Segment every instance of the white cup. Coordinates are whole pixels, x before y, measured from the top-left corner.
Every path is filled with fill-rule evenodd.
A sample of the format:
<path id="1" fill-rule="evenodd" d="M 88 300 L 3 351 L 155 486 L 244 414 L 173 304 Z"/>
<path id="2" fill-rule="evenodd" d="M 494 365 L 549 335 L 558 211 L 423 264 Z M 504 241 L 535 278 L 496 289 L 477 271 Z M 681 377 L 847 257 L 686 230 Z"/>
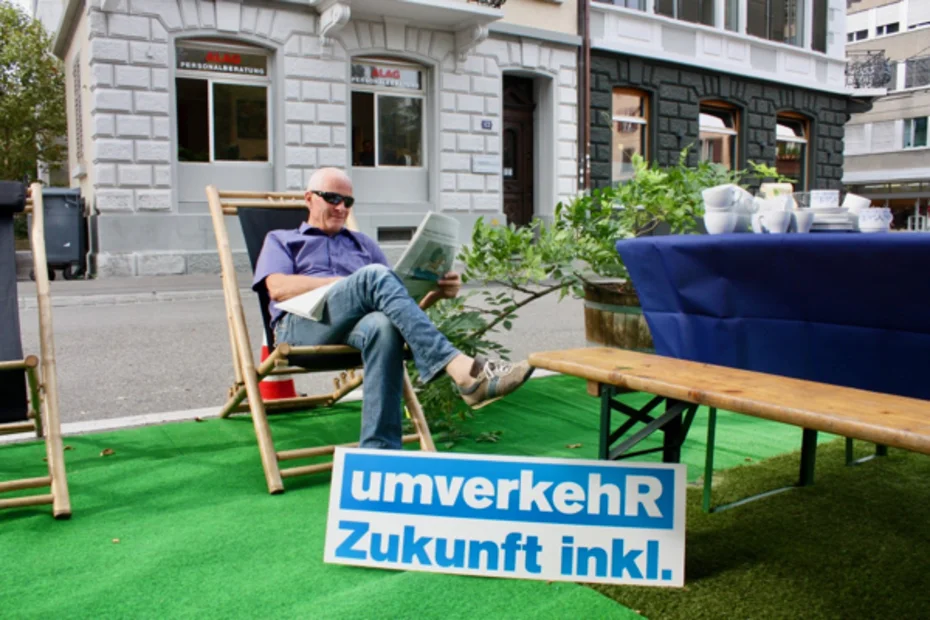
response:
<path id="1" fill-rule="evenodd" d="M 708 234 L 726 234 L 734 232 L 738 221 L 738 214 L 726 211 L 706 211 L 704 215 L 704 221 Z"/>
<path id="2" fill-rule="evenodd" d="M 814 219 L 814 214 L 808 210 L 795 210 L 792 212 L 793 226 L 794 230 L 799 233 L 809 233 Z"/>
<path id="3" fill-rule="evenodd" d="M 719 209 L 732 207 L 737 202 L 737 186 L 730 184 L 712 187 L 702 190 L 702 196 L 707 207 Z"/>
<path id="4" fill-rule="evenodd" d="M 761 213 L 761 222 L 766 231 L 770 233 L 783 233 L 787 232 L 792 220 L 791 212 L 770 210 Z"/>
<path id="5" fill-rule="evenodd" d="M 855 214 L 864 209 L 868 209 L 871 205 L 871 199 L 851 193 L 847 193 L 844 199 L 842 206 L 849 209 L 849 212 Z"/>

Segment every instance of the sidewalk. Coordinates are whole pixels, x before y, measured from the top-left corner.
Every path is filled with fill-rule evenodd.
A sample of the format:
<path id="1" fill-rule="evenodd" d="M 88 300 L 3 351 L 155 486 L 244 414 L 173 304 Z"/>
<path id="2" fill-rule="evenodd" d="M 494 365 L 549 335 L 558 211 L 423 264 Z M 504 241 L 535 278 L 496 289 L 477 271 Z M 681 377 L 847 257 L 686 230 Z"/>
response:
<path id="1" fill-rule="evenodd" d="M 129 277 L 65 281 L 56 279 L 50 282 L 50 297 L 52 307 L 64 307 L 106 305 L 214 299 L 221 299 L 223 295 L 221 276 L 217 274 L 193 275 Z M 16 283 L 20 309 L 34 309 L 36 305 L 36 294 L 35 283 L 31 281 L 21 281 Z M 242 292 L 250 292 L 252 274 L 239 272 L 237 278 Z M 469 289 L 481 286 L 476 283 L 469 283 L 463 287 Z"/>
<path id="2" fill-rule="evenodd" d="M 63 281 L 57 280 L 50 282 L 50 298 L 53 307 L 125 304 L 145 302 L 196 300 L 222 298 L 222 282 L 219 274 L 201 275 L 157 276 Z M 34 281 L 17 282 L 17 289 L 20 309 L 36 308 L 36 291 Z M 251 283 L 248 274 L 238 274 L 239 287 L 247 290 Z"/>

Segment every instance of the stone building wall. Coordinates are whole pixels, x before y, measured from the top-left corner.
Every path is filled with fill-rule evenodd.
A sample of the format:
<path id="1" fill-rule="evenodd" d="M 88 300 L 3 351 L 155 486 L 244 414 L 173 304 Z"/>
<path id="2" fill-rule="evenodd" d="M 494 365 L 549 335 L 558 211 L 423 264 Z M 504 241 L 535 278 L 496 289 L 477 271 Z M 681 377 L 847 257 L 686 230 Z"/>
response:
<path id="1" fill-rule="evenodd" d="M 699 106 L 702 101 L 712 100 L 730 103 L 739 110 L 742 125 L 739 138 L 740 167 L 746 167 L 747 160 L 773 164 L 776 156 L 776 113 L 788 111 L 798 113 L 810 119 L 812 139 L 810 189 L 838 189 L 842 188 L 844 126 L 849 117 L 847 97 L 729 75 L 711 70 L 707 71 L 636 57 L 594 51 L 592 55 L 591 132 L 591 176 L 593 186 L 602 187 L 611 183 L 611 128 L 605 117 L 611 115 L 612 91 L 615 87 L 637 88 L 650 94 L 649 143 L 651 147 L 651 157 L 662 165 L 673 165 L 677 160 L 681 149 L 690 144 L 697 144 L 699 136 Z M 697 164 L 698 152 L 691 150 L 689 164 Z"/>

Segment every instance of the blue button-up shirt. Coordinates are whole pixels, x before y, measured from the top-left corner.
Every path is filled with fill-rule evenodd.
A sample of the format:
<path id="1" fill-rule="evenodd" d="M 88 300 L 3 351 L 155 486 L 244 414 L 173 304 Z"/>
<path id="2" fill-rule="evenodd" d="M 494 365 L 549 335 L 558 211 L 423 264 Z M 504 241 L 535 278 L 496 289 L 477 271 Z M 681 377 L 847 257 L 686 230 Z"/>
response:
<path id="1" fill-rule="evenodd" d="M 276 273 L 287 275 L 303 275 L 317 277 L 344 277 L 367 265 L 376 263 L 389 266 L 385 255 L 375 241 L 363 233 L 352 231 L 345 228 L 331 236 L 305 222 L 297 229 L 271 231 L 267 236 L 256 264 L 252 288 L 257 291 L 267 277 Z M 272 301 L 269 308 L 273 326 L 283 313 Z"/>

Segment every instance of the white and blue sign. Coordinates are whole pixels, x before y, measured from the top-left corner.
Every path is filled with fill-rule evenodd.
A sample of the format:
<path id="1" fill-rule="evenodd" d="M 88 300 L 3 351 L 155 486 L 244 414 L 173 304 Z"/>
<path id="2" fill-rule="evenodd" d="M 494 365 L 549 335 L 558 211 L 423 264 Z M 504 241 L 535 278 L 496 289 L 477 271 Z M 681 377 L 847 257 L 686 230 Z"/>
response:
<path id="1" fill-rule="evenodd" d="M 631 463 L 337 448 L 334 462 L 325 551 L 325 562 L 384 568 L 513 578 L 682 587 L 684 578 L 686 465 Z"/>

